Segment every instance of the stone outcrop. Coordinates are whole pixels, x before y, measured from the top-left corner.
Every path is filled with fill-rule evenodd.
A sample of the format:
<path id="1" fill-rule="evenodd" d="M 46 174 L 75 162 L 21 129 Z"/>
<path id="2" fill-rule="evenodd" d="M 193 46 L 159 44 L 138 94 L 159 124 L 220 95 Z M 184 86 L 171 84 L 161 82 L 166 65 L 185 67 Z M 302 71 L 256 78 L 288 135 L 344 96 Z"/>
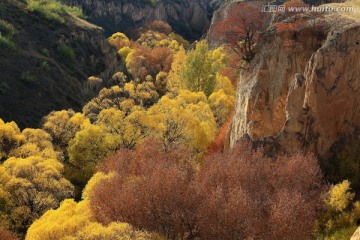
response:
<path id="1" fill-rule="evenodd" d="M 290 153 L 304 150 L 313 152 L 321 157 L 329 156 L 333 145 L 344 138 L 355 135 L 360 126 L 360 20 L 354 17 L 349 13 L 329 13 L 317 15 L 304 14 L 296 18 L 303 24 L 295 29 L 280 29 L 275 26 L 269 28 L 258 45 L 258 54 L 249 66 L 242 71 L 237 89 L 236 110 L 231 129 L 230 140 L 231 145 L 242 138 L 247 137 L 256 142 L 261 142 L 275 151 L 279 150 Z"/>
<path id="2" fill-rule="evenodd" d="M 360 240 L 360 228 L 358 228 L 353 235 L 350 240 Z"/>
<path id="3" fill-rule="evenodd" d="M 156 4 L 150 4 L 151 1 L 137 0 L 109 0 L 105 1 L 93 0 L 61 0 L 66 4 L 81 7 L 87 16 L 89 21 L 103 27 L 107 36 L 118 31 L 124 32 L 131 35 L 131 31 L 149 22 L 160 20 L 169 23 L 176 32 L 191 40 L 200 38 L 209 29 L 212 13 L 212 5 L 206 0 L 184 0 L 178 1 L 158 0 Z"/>

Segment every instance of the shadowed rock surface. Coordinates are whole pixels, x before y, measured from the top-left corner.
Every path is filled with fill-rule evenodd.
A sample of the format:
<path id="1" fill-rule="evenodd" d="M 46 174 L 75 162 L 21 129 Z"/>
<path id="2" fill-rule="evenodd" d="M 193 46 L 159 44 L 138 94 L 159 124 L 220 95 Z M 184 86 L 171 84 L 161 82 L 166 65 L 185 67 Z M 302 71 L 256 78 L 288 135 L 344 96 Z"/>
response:
<path id="1" fill-rule="evenodd" d="M 205 0 L 159 0 L 154 3 L 150 1 L 140 0 L 107 0 L 103 1 L 93 0 L 61 0 L 66 4 L 81 7 L 87 16 L 89 21 L 103 27 L 107 36 L 119 31 L 123 32 L 130 36 L 135 33 L 132 31 L 142 26 L 147 23 L 158 20 L 166 22 L 171 25 L 175 32 L 190 40 L 195 40 L 200 38 L 209 28 L 213 11 L 209 1 Z"/>

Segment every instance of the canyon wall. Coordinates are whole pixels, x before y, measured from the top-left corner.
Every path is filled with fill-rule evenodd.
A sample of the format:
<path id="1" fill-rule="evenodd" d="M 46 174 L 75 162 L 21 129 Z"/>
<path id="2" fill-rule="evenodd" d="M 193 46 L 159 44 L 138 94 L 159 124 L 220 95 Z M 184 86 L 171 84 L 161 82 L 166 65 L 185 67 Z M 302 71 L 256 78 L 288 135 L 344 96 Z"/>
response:
<path id="1" fill-rule="evenodd" d="M 108 0 L 104 1 L 92 0 L 62 0 L 65 4 L 82 8 L 84 12 L 88 17 L 89 21 L 103 27 L 107 36 L 115 32 L 121 31 L 131 36 L 133 30 L 155 20 L 160 20 L 169 23 L 176 32 L 190 40 L 195 40 L 200 38 L 208 29 L 210 25 L 212 13 L 212 6 L 210 2 L 205 0 L 182 0 L 176 1 L 160 0 L 152 4 L 151 1 L 137 0 Z"/>
<path id="2" fill-rule="evenodd" d="M 280 25 L 271 27 L 262 36 L 259 46 L 258 54 L 249 66 L 242 71 L 237 89 L 236 108 L 230 135 L 230 142 L 233 146 L 237 141 L 245 137 L 255 142 L 262 142 L 272 151 L 283 151 L 289 153 L 300 151 L 310 151 L 322 157 L 330 156 L 332 146 L 344 138 L 356 135 L 360 125 L 360 21 L 350 14 L 327 13 L 329 14 L 303 14 L 297 17 L 296 21 L 300 21 L 301 25 L 294 29 L 289 25 L 288 29 L 280 29 Z"/>

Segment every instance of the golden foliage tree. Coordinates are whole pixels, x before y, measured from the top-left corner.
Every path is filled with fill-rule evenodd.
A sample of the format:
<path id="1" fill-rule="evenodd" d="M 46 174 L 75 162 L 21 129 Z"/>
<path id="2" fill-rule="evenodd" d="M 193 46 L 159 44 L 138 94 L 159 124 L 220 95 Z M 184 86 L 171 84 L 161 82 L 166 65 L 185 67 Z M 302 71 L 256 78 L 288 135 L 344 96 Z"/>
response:
<path id="1" fill-rule="evenodd" d="M 181 84 L 180 73 L 183 65 L 187 57 L 187 55 L 185 49 L 182 47 L 181 46 L 179 50 L 174 56 L 173 61 L 171 66 L 171 70 L 169 72 L 168 80 L 167 85 L 167 89 L 170 90 L 176 88 L 178 89 L 181 88 Z"/>
<path id="2" fill-rule="evenodd" d="M 1 175 L 0 182 L 1 189 L 4 194 L 3 198 L 7 206 L 12 209 L 8 216 L 13 228 L 19 232 L 24 233 L 29 225 L 36 219 L 49 209 L 57 207 L 62 200 L 73 196 L 73 185 L 62 176 L 63 165 L 55 159 L 47 159 L 37 156 L 33 156 L 24 159 L 12 157 L 5 161 L 0 168 Z"/>
<path id="3" fill-rule="evenodd" d="M 80 131 L 76 133 L 75 137 L 69 142 L 69 161 L 80 169 L 85 178 L 90 178 L 92 174 L 93 174 L 98 163 L 115 150 L 115 144 L 111 134 L 106 133 L 105 127 L 90 124 Z"/>
<path id="4" fill-rule="evenodd" d="M 328 192 L 324 200 L 325 202 L 325 210 L 319 218 L 316 225 L 315 231 L 317 239 L 342 240 L 349 239 L 355 231 L 357 227 L 357 222 L 360 218 L 360 201 L 354 201 L 355 194 L 351 192 L 350 182 L 346 180 L 342 181 L 342 182 L 332 186 Z"/>
<path id="5" fill-rule="evenodd" d="M 84 106 L 83 111 L 84 115 L 90 119 L 94 122 L 96 121 L 99 114 L 102 110 L 107 109 L 114 108 L 122 111 L 128 115 L 133 111 L 145 107 L 145 108 L 150 106 L 157 102 L 159 96 L 154 85 L 151 81 L 147 81 L 140 84 L 137 84 L 133 82 L 127 83 L 122 87 L 118 86 L 114 86 L 110 88 L 105 88 L 101 90 L 98 96 L 93 99 Z"/>
<path id="6" fill-rule="evenodd" d="M 184 149 L 173 149 L 163 153 L 161 144 L 153 140 L 150 140 L 140 145 L 135 151 L 123 150 L 111 157 L 101 169 L 103 173 L 111 176 L 107 177 L 102 177 L 88 194 L 90 202 L 90 206 L 98 220 L 105 224 L 115 221 L 128 222 L 136 227 L 159 232 L 168 239 L 183 239 L 188 231 L 195 230 L 194 225 L 194 216 L 193 211 L 195 206 L 190 205 L 194 202 L 194 196 L 191 191 L 190 184 L 194 176 L 195 170 L 191 163 L 191 155 Z"/>
<path id="7" fill-rule="evenodd" d="M 149 129 L 150 125 L 149 120 L 150 116 L 143 110 L 134 111 L 134 112 L 127 116 L 122 111 L 113 108 L 109 109 L 106 109 L 101 112 L 97 121 L 96 124 L 103 127 L 112 137 L 115 149 L 116 151 L 122 147 L 132 149 L 143 139 L 149 135 Z"/>
<path id="8" fill-rule="evenodd" d="M 154 124 L 155 132 L 157 133 L 153 134 L 163 142 L 165 148 L 181 144 L 188 146 L 196 152 L 199 153 L 204 153 L 208 145 L 213 139 L 216 133 L 216 123 L 214 117 L 208 104 L 206 96 L 200 92 L 196 93 L 185 90 L 181 90 L 178 96 L 172 98 L 171 95 L 162 97 L 158 103 L 148 110 L 148 114 L 152 116 L 156 124 Z"/>
<path id="9" fill-rule="evenodd" d="M 76 132 L 80 131 L 85 126 L 90 123 L 88 119 L 84 117 L 81 113 L 76 113 L 70 109 L 71 110 L 54 111 L 44 118 L 44 122 L 42 128 L 51 135 L 53 143 L 57 146 L 62 148 L 66 148 L 70 140 L 75 136 Z"/>
<path id="10" fill-rule="evenodd" d="M 235 105 L 235 98 L 232 96 L 227 95 L 223 90 L 219 90 L 219 91 L 212 93 L 209 97 L 208 101 L 211 109 L 216 119 L 217 126 L 221 126 L 227 119 L 234 109 Z"/>
<path id="11" fill-rule="evenodd" d="M 114 222 L 106 226 L 96 222 L 90 209 L 89 203 L 86 199 L 78 203 L 73 200 L 67 198 L 58 209 L 48 211 L 40 218 L 33 223 L 29 229 L 26 236 L 25 240 L 51 240 L 55 239 L 60 240 L 76 240 L 80 239 L 93 240 L 101 239 L 112 240 L 122 239 L 137 240 L 147 240 L 154 239 L 150 233 L 138 231 L 132 228 L 129 224 Z"/>
<path id="12" fill-rule="evenodd" d="M 11 151 L 12 150 L 17 147 L 20 146 L 25 139 L 24 138 L 15 122 L 5 123 L 1 118 L 0 121 L 0 160 L 3 161 L 7 158 Z"/>
<path id="13" fill-rule="evenodd" d="M 51 135 L 40 129 L 24 129 L 21 133 L 15 122 L 5 123 L 0 119 L 0 126 L 5 130 L 2 131 L 3 147 L 6 153 L 6 159 L 0 166 L 0 199 L 1 197 L 0 219 L 3 226 L 7 226 L 18 233 L 23 234 L 31 223 L 49 209 L 57 207 L 62 200 L 73 196 L 73 185 L 62 176 L 63 166 L 61 162 L 59 153 L 54 150 L 51 140 Z"/>

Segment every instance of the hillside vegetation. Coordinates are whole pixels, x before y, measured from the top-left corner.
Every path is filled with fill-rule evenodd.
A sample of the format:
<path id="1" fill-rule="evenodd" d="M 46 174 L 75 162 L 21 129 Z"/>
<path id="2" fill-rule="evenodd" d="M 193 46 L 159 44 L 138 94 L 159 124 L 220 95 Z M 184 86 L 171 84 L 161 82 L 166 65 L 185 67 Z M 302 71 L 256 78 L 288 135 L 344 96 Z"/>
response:
<path id="1" fill-rule="evenodd" d="M 111 62 L 116 62 L 116 55 L 102 38 L 102 29 L 84 21 L 75 16 L 82 16 L 81 9 L 66 7 L 56 1 L 43 1 L 31 0 L 27 1 L 15 0 L 5 0 L 0 2 L 0 115 L 5 120 L 16 120 L 21 127 L 38 125 L 42 117 L 55 109 L 73 108 L 80 109 L 85 100 L 90 97 L 83 92 L 85 81 L 89 75 L 107 73 Z"/>
<path id="2" fill-rule="evenodd" d="M 303 151 L 294 144 L 294 139 L 302 140 L 301 133 L 279 146 L 275 138 L 253 139 L 253 135 L 242 136 L 237 142 L 231 142 L 234 132 L 260 128 L 270 119 L 272 124 L 265 127 L 263 132 L 274 132 L 283 118 L 279 118 L 270 112 L 272 107 L 281 112 L 291 101 L 269 105 L 275 98 L 270 93 L 282 85 L 290 99 L 292 93 L 300 99 L 303 90 L 315 82 L 303 84 L 305 77 L 289 71 L 306 64 L 299 56 L 327 53 L 318 49 L 325 41 L 324 31 L 331 31 L 313 20 L 321 20 L 321 24 L 333 23 L 331 14 L 299 14 L 288 11 L 273 15 L 260 11 L 259 1 L 237 3 L 215 23 L 208 38 L 219 44 L 209 45 L 207 40 L 189 42 L 164 21 L 151 21 L 137 28 L 134 37 L 118 31 L 104 39 L 102 29 L 88 22 L 79 9 L 66 6 L 55 0 L 8 0 L 0 4 L 0 58 L 1 64 L 0 162 L 0 240 L 202 240 L 240 240 L 244 239 L 287 240 L 312 239 L 341 240 L 350 238 L 360 220 L 358 139 L 349 138 L 345 145 L 338 146 L 334 161 L 323 162 L 311 151 Z M 358 33 L 355 23 L 348 35 L 349 47 L 337 51 L 332 55 L 354 49 L 349 55 L 356 57 Z M 314 110 L 305 108 L 301 101 L 294 101 L 294 105 L 286 113 L 288 117 L 299 107 L 302 117 Z M 169 1 L 135 1 L 140 7 L 153 8 Z M 294 6 L 306 6 L 302 1 L 286 1 L 286 8 Z M 268 83 L 267 71 L 276 71 L 274 83 Z M 338 40 L 343 38 L 342 31 L 330 35 Z M 313 119 L 308 118 L 295 126 L 300 128 Z M 287 144 L 294 147 L 293 151 L 280 151 Z M 259 79 L 269 90 L 261 92 L 263 85 L 256 85 Z M 324 96 L 338 90 L 336 83 Z M 240 126 L 236 122 L 241 114 L 245 115 Z M 248 124 L 246 116 L 258 120 Z M 292 79 L 292 85 L 279 82 Z M 352 68 L 346 72 L 357 73 L 358 69 Z M 327 72 L 314 71 L 318 77 Z M 290 75 L 280 79 L 281 73 Z M 308 134 L 316 140 L 322 138 Z M 330 48 L 339 46 L 328 43 Z M 289 118 L 287 128 L 293 122 Z"/>

